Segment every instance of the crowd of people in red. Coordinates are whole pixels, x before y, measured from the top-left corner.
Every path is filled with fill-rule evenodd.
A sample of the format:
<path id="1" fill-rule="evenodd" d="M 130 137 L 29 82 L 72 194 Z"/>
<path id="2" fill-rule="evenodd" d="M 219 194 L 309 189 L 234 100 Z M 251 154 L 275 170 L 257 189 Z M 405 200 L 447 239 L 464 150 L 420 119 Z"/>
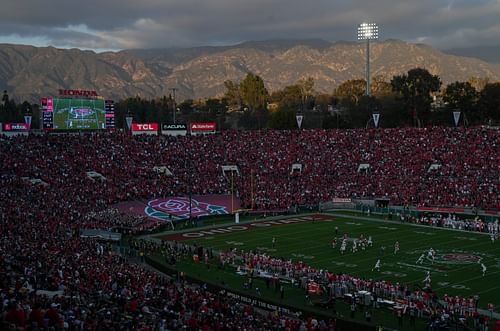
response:
<path id="1" fill-rule="evenodd" d="M 387 197 L 397 204 L 465 206 L 499 209 L 498 151 L 500 131 L 481 128 L 458 129 L 430 128 L 427 129 L 263 131 L 229 131 L 205 137 L 133 137 L 120 133 L 97 133 L 77 135 L 46 135 L 9 138 L 0 136 L 0 295 L 4 326 L 20 330 L 59 329 L 81 330 L 138 329 L 175 329 L 185 325 L 194 328 L 226 330 L 238 326 L 249 330 L 264 326 L 273 330 L 289 324 L 278 317 L 261 317 L 249 313 L 247 306 L 202 290 L 169 281 L 155 273 L 128 262 L 108 245 L 89 238 L 79 238 L 77 230 L 87 227 L 109 229 L 114 220 L 102 213 L 116 202 L 176 195 L 230 193 L 231 180 L 222 173 L 221 165 L 238 165 L 239 175 L 233 178 L 236 191 L 245 207 L 266 210 L 287 209 L 296 204 L 315 204 L 339 197 Z M 134 228 L 145 224 L 135 218 L 121 218 L 118 226 Z M 154 166 L 167 166 L 173 175 L 158 174 Z M 301 174 L 291 174 L 292 163 L 300 163 L 303 167 Z M 368 173 L 357 172 L 360 163 L 370 164 Z M 98 172 L 104 180 L 89 179 L 88 171 Z M 317 329 L 329 329 L 330 323 L 317 323 Z M 442 165 L 435 171 L 428 172 L 430 164 Z M 209 307 L 209 314 L 198 314 L 204 306 Z M 294 326 L 307 329 L 307 323 L 303 321 Z"/>

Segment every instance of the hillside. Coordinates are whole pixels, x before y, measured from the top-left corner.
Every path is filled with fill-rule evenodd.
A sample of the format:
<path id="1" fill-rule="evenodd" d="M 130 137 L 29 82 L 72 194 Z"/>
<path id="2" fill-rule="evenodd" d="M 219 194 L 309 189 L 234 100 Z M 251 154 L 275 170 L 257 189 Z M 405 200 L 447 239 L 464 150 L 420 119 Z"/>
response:
<path id="1" fill-rule="evenodd" d="M 70 88 L 96 90 L 103 96 L 117 100 L 131 96 L 139 96 L 149 98 L 168 94 L 171 87 L 178 87 L 178 99 L 209 97 L 222 94 L 224 90 L 223 82 L 227 80 L 239 81 L 250 71 L 262 77 L 269 91 L 273 91 L 294 83 L 300 78 L 310 76 L 315 79 L 315 89 L 320 92 L 330 92 L 341 83 L 349 79 L 363 78 L 365 67 L 365 44 L 350 42 L 329 43 L 319 40 L 298 41 L 276 41 L 248 42 L 232 46 L 176 49 L 128 50 L 117 52 L 97 53 L 75 49 L 58 49 L 51 47 L 40 47 L 0 44 L 0 89 L 6 89 L 15 100 L 35 102 L 42 96 L 55 96 L 59 88 Z M 440 76 L 444 83 L 467 80 L 471 77 L 486 77 L 493 81 L 500 80 L 500 67 L 477 59 L 446 54 L 426 45 L 408 43 L 396 40 L 390 40 L 373 43 L 371 48 L 372 76 L 381 76 L 388 80 L 393 76 L 406 72 L 411 68 L 422 67 Z"/>

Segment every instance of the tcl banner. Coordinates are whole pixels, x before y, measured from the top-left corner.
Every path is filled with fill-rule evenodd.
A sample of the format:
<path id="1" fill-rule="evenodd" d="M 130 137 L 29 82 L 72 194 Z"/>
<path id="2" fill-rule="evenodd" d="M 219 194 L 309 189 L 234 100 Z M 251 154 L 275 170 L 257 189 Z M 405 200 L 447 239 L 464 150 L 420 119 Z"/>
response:
<path id="1" fill-rule="evenodd" d="M 190 124 L 190 131 L 193 133 L 212 133 L 216 131 L 216 123 L 214 122 L 195 122 Z"/>
<path id="2" fill-rule="evenodd" d="M 144 134 L 153 135 L 157 135 L 158 133 L 158 127 L 159 127 L 157 123 L 132 123 L 132 134 L 135 135 Z"/>
<path id="3" fill-rule="evenodd" d="M 132 131 L 158 131 L 158 124 L 156 123 L 133 123 L 132 126 Z"/>
<path id="4" fill-rule="evenodd" d="M 3 126 L 3 131 L 8 132 L 26 132 L 30 130 L 30 125 L 26 123 L 4 123 Z"/>

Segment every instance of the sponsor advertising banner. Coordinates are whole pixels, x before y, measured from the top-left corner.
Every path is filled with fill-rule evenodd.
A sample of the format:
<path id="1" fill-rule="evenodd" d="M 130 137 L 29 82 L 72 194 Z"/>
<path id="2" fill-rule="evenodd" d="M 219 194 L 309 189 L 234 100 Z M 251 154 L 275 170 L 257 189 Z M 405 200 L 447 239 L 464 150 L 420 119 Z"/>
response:
<path id="1" fill-rule="evenodd" d="M 158 133 L 158 123 L 132 123 L 132 132 L 134 135 L 143 134 L 157 135 Z"/>
<path id="2" fill-rule="evenodd" d="M 214 122 L 194 122 L 190 124 L 190 129 L 192 133 L 212 133 L 216 131 L 216 123 Z"/>
<path id="3" fill-rule="evenodd" d="M 158 129 L 158 124 L 156 123 L 133 123 L 132 126 L 132 130 L 135 131 L 157 131 Z"/>
<path id="4" fill-rule="evenodd" d="M 162 124 L 162 130 L 165 131 L 172 131 L 183 130 L 187 130 L 187 125 L 184 123 L 177 123 L 175 124 Z"/>
<path id="5" fill-rule="evenodd" d="M 3 126 L 3 131 L 8 132 L 26 132 L 30 130 L 30 125 L 26 123 L 4 123 Z"/>
<path id="6" fill-rule="evenodd" d="M 183 123 L 180 123 L 172 124 L 165 123 L 161 125 L 162 132 L 160 132 L 164 135 L 176 136 L 181 135 L 183 136 L 187 135 L 187 124 Z"/>

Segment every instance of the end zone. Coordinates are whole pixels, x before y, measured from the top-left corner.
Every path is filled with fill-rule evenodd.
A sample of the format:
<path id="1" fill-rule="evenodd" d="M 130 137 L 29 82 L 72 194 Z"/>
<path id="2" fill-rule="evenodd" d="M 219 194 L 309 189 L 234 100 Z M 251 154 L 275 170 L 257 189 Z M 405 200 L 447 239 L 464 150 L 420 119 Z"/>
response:
<path id="1" fill-rule="evenodd" d="M 263 220 L 245 224 L 233 224 L 202 230 L 179 233 L 163 236 L 160 238 L 164 240 L 179 241 L 200 238 L 229 233 L 253 230 L 259 228 L 271 227 L 315 221 L 322 221 L 332 219 L 332 217 L 326 215 L 316 214 L 314 215 L 300 216 L 268 221 Z"/>

